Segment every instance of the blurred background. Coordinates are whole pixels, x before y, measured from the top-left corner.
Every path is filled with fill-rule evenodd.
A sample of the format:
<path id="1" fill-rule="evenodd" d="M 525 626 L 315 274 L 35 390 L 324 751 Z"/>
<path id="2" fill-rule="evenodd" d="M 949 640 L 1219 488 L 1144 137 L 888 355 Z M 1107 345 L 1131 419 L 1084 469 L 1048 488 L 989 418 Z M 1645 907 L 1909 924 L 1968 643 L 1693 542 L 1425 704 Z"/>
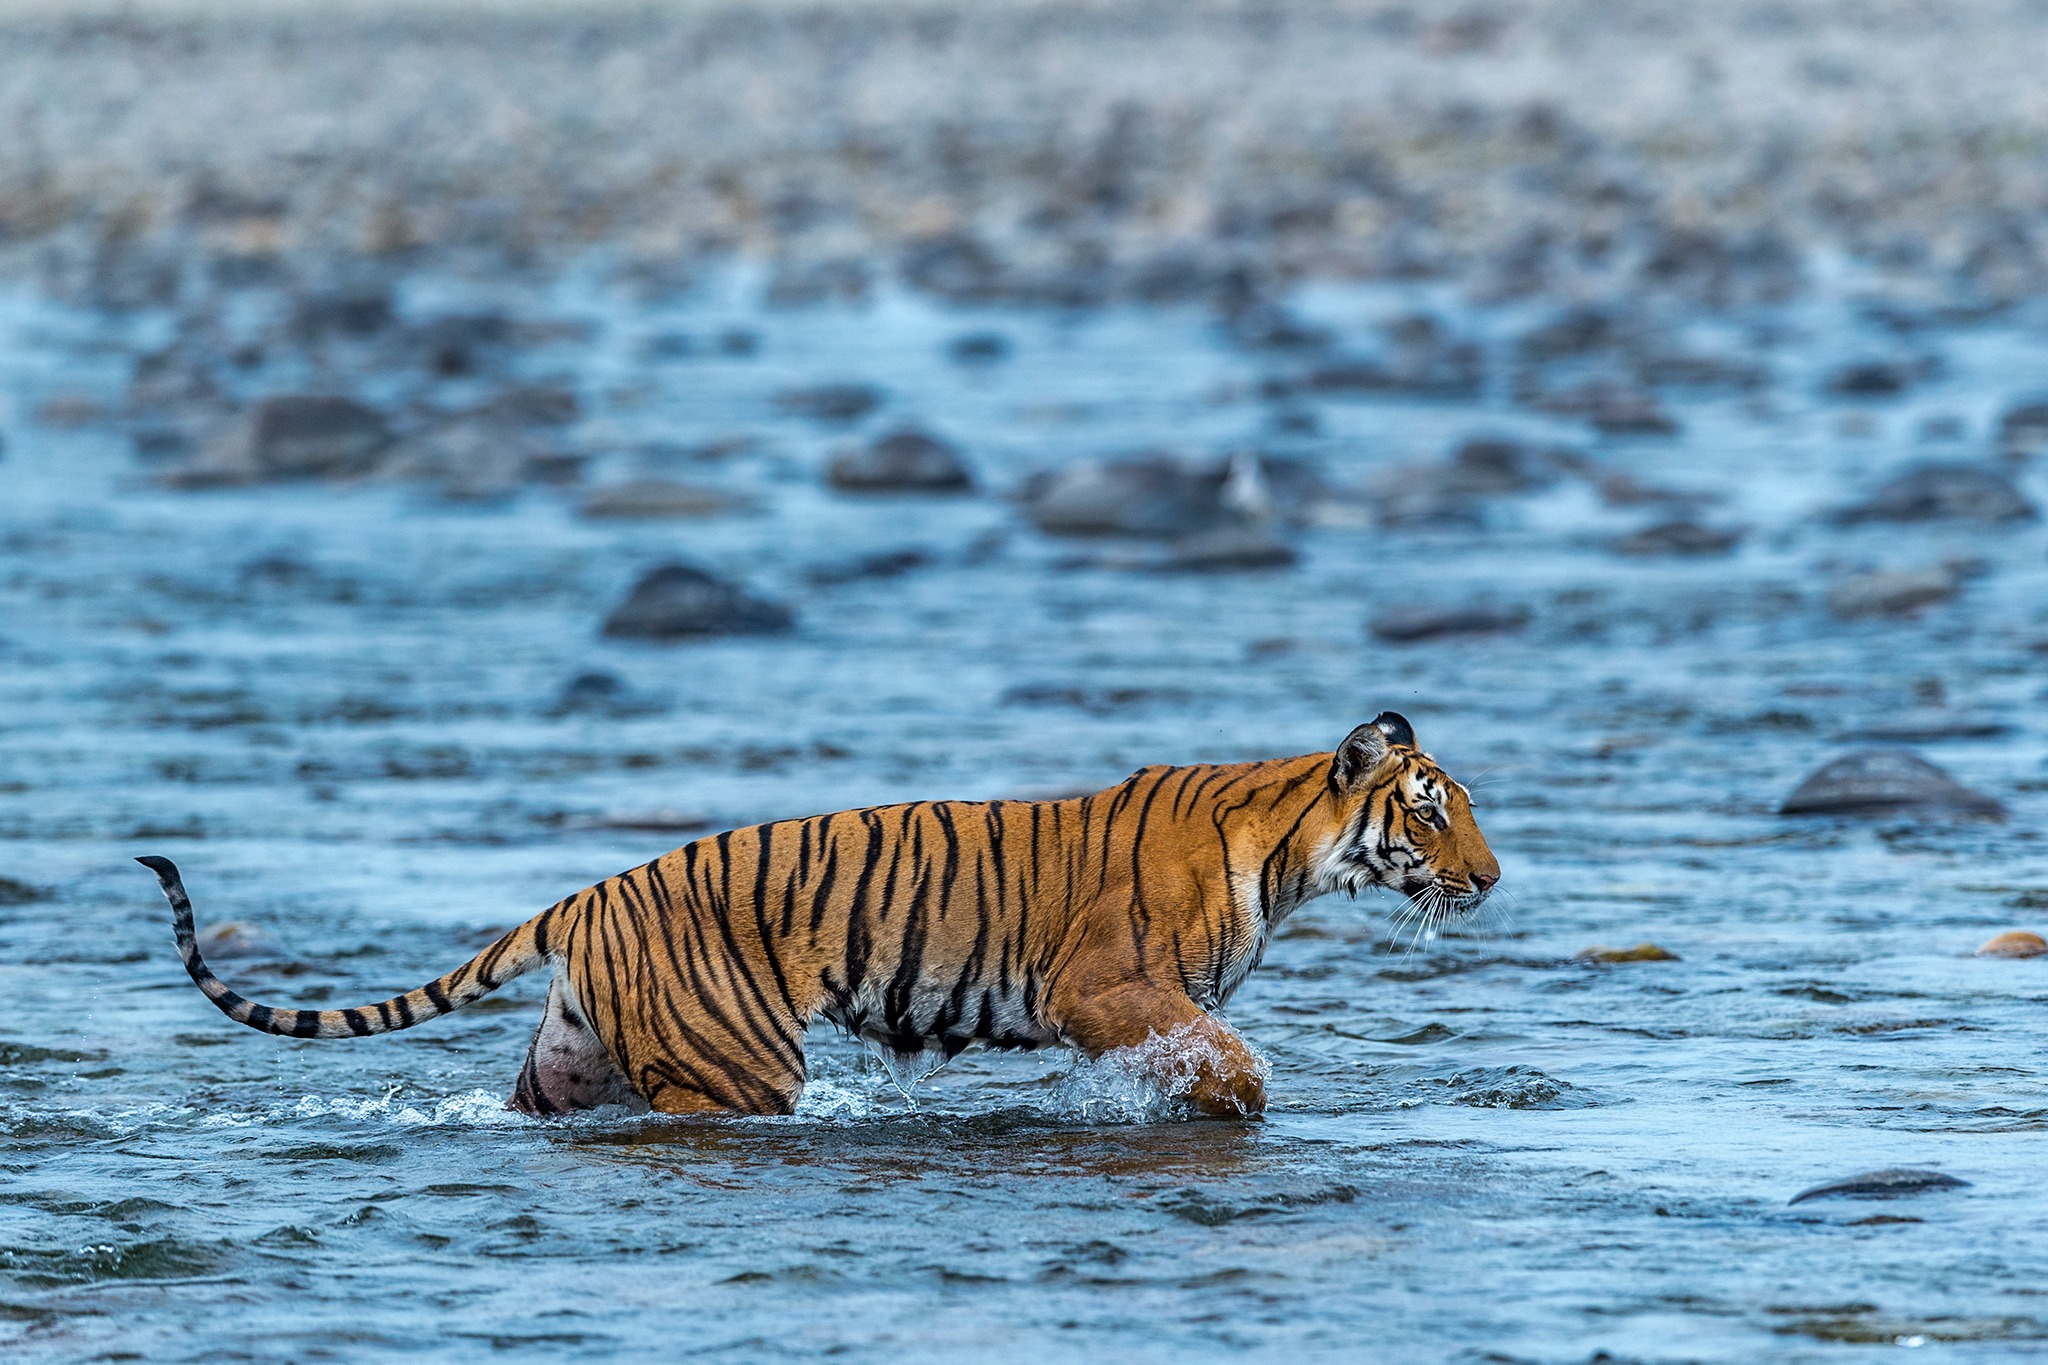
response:
<path id="1" fill-rule="evenodd" d="M 2048 7 L 2035 0 L 1329 0 L 746 0 L 663 3 L 0 0 L 0 1169 L 0 1344 L 42 1358 L 369 1358 L 823 1351 L 894 1360 L 1045 1348 L 1137 1361 L 1225 1354 L 1432 1359 L 1737 1359 L 1967 1342 L 1971 1359 L 2026 1355 L 2044 1339 L 2040 967 L 2048 777 L 2048 478 Z M 1469 786 L 1507 880 L 1479 920 L 1431 928 L 1335 898 L 1290 920 L 1230 1015 L 1275 1067 L 1263 1125 L 1173 1125 L 1124 1079 L 1046 1057 L 965 1056 L 908 1097 L 848 1043 L 814 1035 L 812 1087 L 796 1119 L 717 1125 L 522 1121 L 499 1110 L 538 1011 L 537 978 L 437 1027 L 347 1046 L 260 1038 L 224 1021 L 184 981 L 142 852 L 179 860 L 222 975 L 271 1003 L 352 1004 L 419 984 L 555 899 L 704 832 L 902 798 L 1059 796 L 1103 787 L 1139 766 L 1321 751 L 1385 708 Z M 1819 1181 L 1897 1165 L 1969 1179 L 1892 1205 L 1786 1198 Z"/>

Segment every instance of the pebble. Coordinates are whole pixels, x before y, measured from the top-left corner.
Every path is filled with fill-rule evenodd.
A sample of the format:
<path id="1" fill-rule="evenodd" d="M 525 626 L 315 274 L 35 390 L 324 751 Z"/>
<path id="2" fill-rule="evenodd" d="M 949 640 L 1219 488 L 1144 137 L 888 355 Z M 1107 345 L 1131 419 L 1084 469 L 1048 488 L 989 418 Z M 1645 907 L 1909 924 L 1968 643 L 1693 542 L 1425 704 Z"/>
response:
<path id="1" fill-rule="evenodd" d="M 1837 510 L 1831 518 L 1838 524 L 1849 525 L 1867 522 L 1909 522 L 1939 520 L 1966 520 L 1992 522 L 2025 520 L 2037 517 L 2037 511 L 2007 476 L 1987 466 L 1956 463 L 1921 463 L 1908 468 L 1881 485 L 1865 500 Z"/>
<path id="2" fill-rule="evenodd" d="M 2029 958 L 2048 954 L 2048 940 L 2035 932 L 2021 930 L 2001 933 L 1986 941 L 1975 950 L 1975 955 L 1990 957 L 2014 959 Z"/>
<path id="3" fill-rule="evenodd" d="M 1850 576 L 1829 589 L 1826 599 L 1828 609 L 1839 619 L 1850 620 L 1866 617 L 1904 615 L 1957 596 L 1964 578 L 1953 566 L 1940 565 L 1915 569 L 1878 571 Z"/>
<path id="4" fill-rule="evenodd" d="M 663 640 L 722 635 L 782 633 L 794 628 L 793 612 L 781 604 L 752 597 L 739 588 L 686 563 L 668 563 L 648 572 L 603 623 L 602 632 L 606 637 Z"/>
<path id="5" fill-rule="evenodd" d="M 883 400 L 882 391 L 874 385 L 862 383 L 834 383 L 784 390 L 776 395 L 775 402 L 780 409 L 793 415 L 830 423 L 850 423 L 875 410 Z"/>
<path id="6" fill-rule="evenodd" d="M 1406 644 L 1451 637 L 1488 635 L 1520 631 L 1526 624 L 1529 616 L 1525 610 L 1484 605 L 1446 606 L 1413 605 L 1388 609 L 1374 618 L 1370 627 L 1371 636 L 1384 642 Z"/>
<path id="7" fill-rule="evenodd" d="M 956 446 L 915 428 L 901 428 L 865 446 L 843 449 L 832 457 L 825 476 L 831 486 L 845 491 L 868 492 L 918 491 L 933 492 L 966 492 L 973 488 L 973 479 Z"/>
<path id="8" fill-rule="evenodd" d="M 1731 553 L 1743 537 L 1741 531 L 1710 528 L 1687 520 L 1674 520 L 1658 524 L 1613 541 L 1611 548 L 1617 553 L 1633 556 L 1669 556 L 1704 557 Z"/>
<path id="9" fill-rule="evenodd" d="M 2048 401 L 2024 404 L 2007 411 L 1999 421 L 2000 447 L 2010 456 L 2027 457 L 2048 452 Z"/>
<path id="10" fill-rule="evenodd" d="M 1778 810 L 1781 815 L 1851 814 L 1856 815 L 1885 815 L 1912 812 L 1945 813 L 2002 818 L 2006 811 L 2000 802 L 1965 787 L 1947 772 L 1910 751 L 1895 749 L 1859 751 L 1833 760 L 1810 775 L 1787 797 Z"/>
<path id="11" fill-rule="evenodd" d="M 1644 942 L 1629 948 L 1616 948 L 1601 946 L 1588 947 L 1574 955 L 1575 959 L 1608 963 L 1621 963 L 1681 960 L 1678 955 L 1652 943 Z"/>
<path id="12" fill-rule="evenodd" d="M 584 517 L 599 519 L 647 519 L 696 518 L 716 516 L 735 509 L 737 500 L 716 490 L 661 479 L 640 479 L 596 489 L 584 501 L 580 511 Z"/>
<path id="13" fill-rule="evenodd" d="M 281 957 L 284 952 L 275 937 L 263 928 L 240 922 L 229 921 L 209 926 L 200 932 L 198 941 L 202 957 L 214 960 Z"/>
<path id="14" fill-rule="evenodd" d="M 1888 1168 L 1851 1176 L 1809 1187 L 1790 1198 L 1788 1206 L 1813 1199 L 1835 1197 L 1885 1198 L 1923 1193 L 1927 1191 L 1968 1187 L 1972 1183 L 1939 1171 L 1909 1168 Z"/>
<path id="15" fill-rule="evenodd" d="M 1899 394 L 1909 387 L 1914 376 L 1910 368 L 1898 361 L 1858 361 L 1840 368 L 1830 376 L 1826 386 L 1829 392 L 1844 397 L 1885 397 Z"/>
<path id="16" fill-rule="evenodd" d="M 948 343 L 947 354 L 954 362 L 966 365 L 987 365 L 1006 359 L 1013 347 L 1008 337 L 999 332 L 971 332 L 956 337 Z"/>
<path id="17" fill-rule="evenodd" d="M 1025 510 L 1040 530 L 1057 535 L 1127 535 L 1169 538 L 1190 535 L 1222 524 L 1228 515 L 1222 500 L 1224 477 L 1220 470 L 1194 466 L 1163 455 L 1073 465 L 1035 477 L 1024 487 Z"/>
<path id="18" fill-rule="evenodd" d="M 1177 540 L 1172 544 L 1164 558 L 1156 567 L 1167 572 L 1220 572 L 1279 569 L 1294 566 L 1299 556 L 1294 549 L 1262 532 L 1248 527 L 1224 526 Z"/>

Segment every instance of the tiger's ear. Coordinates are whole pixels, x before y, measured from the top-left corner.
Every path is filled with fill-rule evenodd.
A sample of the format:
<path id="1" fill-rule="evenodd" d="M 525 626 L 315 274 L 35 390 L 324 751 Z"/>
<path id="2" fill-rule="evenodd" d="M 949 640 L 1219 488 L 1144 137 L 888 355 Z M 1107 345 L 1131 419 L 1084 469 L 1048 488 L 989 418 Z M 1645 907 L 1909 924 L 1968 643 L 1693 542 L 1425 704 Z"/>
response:
<path id="1" fill-rule="evenodd" d="M 1396 713 L 1383 712 L 1371 722 L 1357 727 L 1338 747 L 1334 755 L 1330 776 L 1331 785 L 1339 790 L 1348 790 L 1378 767 L 1394 746 L 1415 747 L 1415 735 L 1407 720 Z"/>

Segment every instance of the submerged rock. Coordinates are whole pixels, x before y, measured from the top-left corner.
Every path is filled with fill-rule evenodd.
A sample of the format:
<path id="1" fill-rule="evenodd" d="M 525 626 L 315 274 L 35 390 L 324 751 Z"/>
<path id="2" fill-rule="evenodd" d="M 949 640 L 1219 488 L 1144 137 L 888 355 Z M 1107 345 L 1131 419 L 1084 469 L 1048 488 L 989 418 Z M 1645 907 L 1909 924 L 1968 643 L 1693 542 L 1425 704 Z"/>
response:
<path id="1" fill-rule="evenodd" d="M 1952 598 L 1959 592 L 1965 577 L 1953 566 L 1939 565 L 1916 569 L 1879 571 L 1854 575 L 1837 583 L 1827 592 L 1827 606 L 1834 615 L 1845 620 L 1884 615 L 1903 615 Z"/>
<path id="2" fill-rule="evenodd" d="M 1838 369 L 1827 381 L 1828 391 L 1841 397 L 1887 397 L 1902 393 L 1914 381 L 1914 370 L 1903 362 L 1874 360 L 1855 362 Z"/>
<path id="3" fill-rule="evenodd" d="M 1600 946 L 1590 947 L 1574 955 L 1576 959 L 1606 963 L 1624 963 L 1680 960 L 1678 955 L 1652 943 L 1644 942 L 1630 948 L 1616 948 Z"/>
<path id="4" fill-rule="evenodd" d="M 882 391 L 874 385 L 862 383 L 833 383 L 785 390 L 775 396 L 776 405 L 790 414 L 830 423 L 848 423 L 868 414 L 882 403 Z"/>
<path id="5" fill-rule="evenodd" d="M 198 942 L 202 955 L 208 959 L 221 960 L 244 958 L 275 958 L 285 956 L 282 947 L 272 933 L 259 926 L 231 921 L 210 926 L 199 933 Z"/>
<path id="6" fill-rule="evenodd" d="M 1805 779 L 1780 805 L 1780 815 L 1848 814 L 1853 815 L 1882 815 L 1921 812 L 2004 818 L 2003 804 L 1966 787 L 1941 768 L 1906 750 L 1887 749 L 1856 752 L 1833 760 Z"/>
<path id="7" fill-rule="evenodd" d="M 1855 1175 L 1809 1187 L 1790 1198 L 1788 1206 L 1814 1199 L 1833 1197 L 1888 1198 L 1913 1195 L 1935 1190 L 1969 1187 L 1970 1182 L 1938 1171 L 1910 1168 L 1888 1168 Z"/>
<path id="8" fill-rule="evenodd" d="M 2048 940 L 2031 931 L 2008 931 L 1995 936 L 1978 947 L 1974 955 L 2002 958 L 2018 959 L 2029 958 L 2048 954 Z"/>
<path id="9" fill-rule="evenodd" d="M 1527 624 L 1528 615 L 1525 609 L 1474 604 L 1461 606 L 1412 605 L 1389 608 L 1374 618 L 1370 626 L 1371 636 L 1384 642 L 1405 644 L 1450 637 L 1487 635 L 1519 631 Z"/>
<path id="10" fill-rule="evenodd" d="M 2021 404 L 2002 415 L 1999 426 L 2000 445 L 2007 455 L 2022 458 L 2048 452 L 2048 400 Z"/>
<path id="11" fill-rule="evenodd" d="M 1834 511 L 1831 519 L 1842 526 L 1868 522 L 1906 522 L 1940 520 L 1967 520 L 1993 522 L 2025 520 L 2037 517 L 2037 510 L 2004 474 L 1979 464 L 1925 463 L 1912 466 L 1878 487 L 1867 499 Z"/>
<path id="12" fill-rule="evenodd" d="M 1228 518 L 1221 497 L 1223 478 L 1213 469 L 1191 466 L 1166 455 L 1114 461 L 1081 463 L 1042 475 L 1025 485 L 1025 510 L 1040 530 L 1057 535 L 1131 535 L 1169 538 L 1193 534 L 1220 524 Z"/>
<path id="13" fill-rule="evenodd" d="M 390 427 L 377 411 L 351 398 L 316 395 L 285 395 L 263 399 L 223 438 L 192 463 L 166 474 L 166 481 L 180 486 L 342 478 L 367 474 L 377 468 L 395 441 Z"/>
<path id="14" fill-rule="evenodd" d="M 860 492 L 924 491 L 929 492 L 964 492 L 972 489 L 974 481 L 955 446 L 914 428 L 902 428 L 865 446 L 842 450 L 831 459 L 826 472 L 827 483 L 838 489 Z"/>
<path id="15" fill-rule="evenodd" d="M 1276 569 L 1292 566 L 1299 559 L 1296 551 L 1266 534 L 1248 527 L 1224 526 L 1175 541 L 1157 568 L 1171 572 L 1217 572 Z"/>
<path id="16" fill-rule="evenodd" d="M 782 633 L 793 628 L 794 614 L 784 605 L 750 596 L 742 590 L 686 563 L 670 563 L 653 569 L 637 583 L 625 601 L 606 618 L 601 631 L 606 637 L 665 640 L 722 635 Z"/>
<path id="17" fill-rule="evenodd" d="M 736 499 L 716 490 L 661 479 L 639 479 L 594 490 L 586 499 L 581 509 L 583 517 L 598 519 L 654 519 L 711 517 L 736 509 Z"/>
<path id="18" fill-rule="evenodd" d="M 1634 556 L 1673 556 L 1702 557 L 1731 553 L 1740 541 L 1742 533 L 1736 530 L 1713 529 L 1687 520 L 1675 520 L 1658 524 L 1615 540 L 1611 545 L 1616 553 Z"/>

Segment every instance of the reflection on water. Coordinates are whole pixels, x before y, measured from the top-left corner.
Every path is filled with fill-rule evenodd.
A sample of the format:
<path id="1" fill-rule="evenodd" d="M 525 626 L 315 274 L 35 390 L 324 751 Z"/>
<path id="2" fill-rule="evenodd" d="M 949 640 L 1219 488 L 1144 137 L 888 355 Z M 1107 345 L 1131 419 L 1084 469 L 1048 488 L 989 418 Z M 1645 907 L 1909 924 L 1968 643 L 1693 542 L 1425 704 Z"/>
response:
<path id="1" fill-rule="evenodd" d="M 712 515 L 581 517 L 582 492 L 529 486 L 464 500 L 428 481 L 170 492 L 106 432 L 30 420 L 53 391 L 118 394 L 152 327 L 6 302 L 0 344 L 0 857 L 0 1342 L 39 1358 L 329 1358 L 844 1353 L 889 1361 L 1063 1348 L 1086 1357 L 1789 1358 L 1861 1344 L 1972 1342 L 1973 1358 L 2031 1353 L 2048 1333 L 2040 1169 L 2048 1111 L 2039 963 L 1972 958 L 1973 946 L 2048 909 L 2040 714 L 2048 559 L 2039 522 L 1829 522 L 1909 457 L 1988 458 L 1996 416 L 2039 382 L 2048 341 L 2023 317 L 1927 331 L 1942 369 L 1881 402 L 1832 393 L 1825 377 L 1883 340 L 1842 296 L 1784 308 L 1763 340 L 1721 323 L 1683 333 L 1767 369 L 1768 379 L 1663 390 L 1674 433 L 1519 403 L 1504 372 L 1458 402 L 1322 383 L 1189 311 L 965 312 L 891 296 L 865 309 L 759 313 L 748 280 L 656 306 L 586 286 L 515 301 L 536 319 L 585 321 L 521 362 L 582 394 L 586 485 L 660 475 L 717 493 Z M 436 1026 L 355 1045 L 263 1039 L 221 1020 L 185 982 L 139 852 L 178 857 L 207 926 L 241 923 L 222 974 L 260 999 L 314 1005 L 374 999 L 438 973 L 544 903 L 715 825 L 900 798 L 1074 791 L 1153 763 L 1322 749 L 1383 706 L 1401 709 L 1476 800 L 1507 874 L 1497 916 L 1420 941 L 1378 902 L 1321 901 L 1287 925 L 1230 1014 L 1273 1066 L 1263 1123 L 1167 1123 L 1112 1076 L 1055 1057 L 967 1054 L 905 1096 L 849 1042 L 815 1036 L 811 1088 L 795 1117 L 718 1123 L 598 1114 L 539 1124 L 500 1109 L 540 1003 L 536 982 Z M 1158 572 L 1151 552 L 1043 537 L 1003 495 L 1038 470 L 1157 446 L 1315 461 L 1330 491 L 1279 531 L 1300 562 L 1264 572 Z M 1776 803 L 1856 733 L 1911 722 L 1914 746 L 2011 812 L 2005 823 L 1779 817 Z M 645 568 L 681 557 L 795 608 L 793 634 L 664 647 L 601 639 L 597 626 Z M 819 474 L 841 442 L 915 419 L 960 445 L 983 492 L 925 499 L 835 493 Z M 1387 318 L 1436 307 L 1488 357 L 1510 355 L 1538 312 L 1461 309 L 1421 291 L 1310 291 L 1299 316 L 1362 350 Z M 1827 594 L 1852 575 L 1967 561 L 1938 601 L 1914 611 L 1832 614 Z M 1938 1167 L 1973 1183 L 1886 1202 L 1786 1199 L 1822 1180 L 1890 1166 Z M 1728 553 L 1651 553 L 1635 540 L 1681 505 L 1741 539 Z M 869 383 L 881 406 L 847 427 L 820 423 L 775 395 Z M 1553 452 L 1540 467 L 1445 453 L 1489 434 Z M 1004 359 L 961 367 L 948 348 L 967 333 L 1001 334 Z M 1575 953 L 1649 940 L 1677 960 L 1600 962 Z M 1422 614 L 1478 604 L 1500 625 L 1463 635 Z M 651 346 L 746 327 L 752 351 Z"/>

